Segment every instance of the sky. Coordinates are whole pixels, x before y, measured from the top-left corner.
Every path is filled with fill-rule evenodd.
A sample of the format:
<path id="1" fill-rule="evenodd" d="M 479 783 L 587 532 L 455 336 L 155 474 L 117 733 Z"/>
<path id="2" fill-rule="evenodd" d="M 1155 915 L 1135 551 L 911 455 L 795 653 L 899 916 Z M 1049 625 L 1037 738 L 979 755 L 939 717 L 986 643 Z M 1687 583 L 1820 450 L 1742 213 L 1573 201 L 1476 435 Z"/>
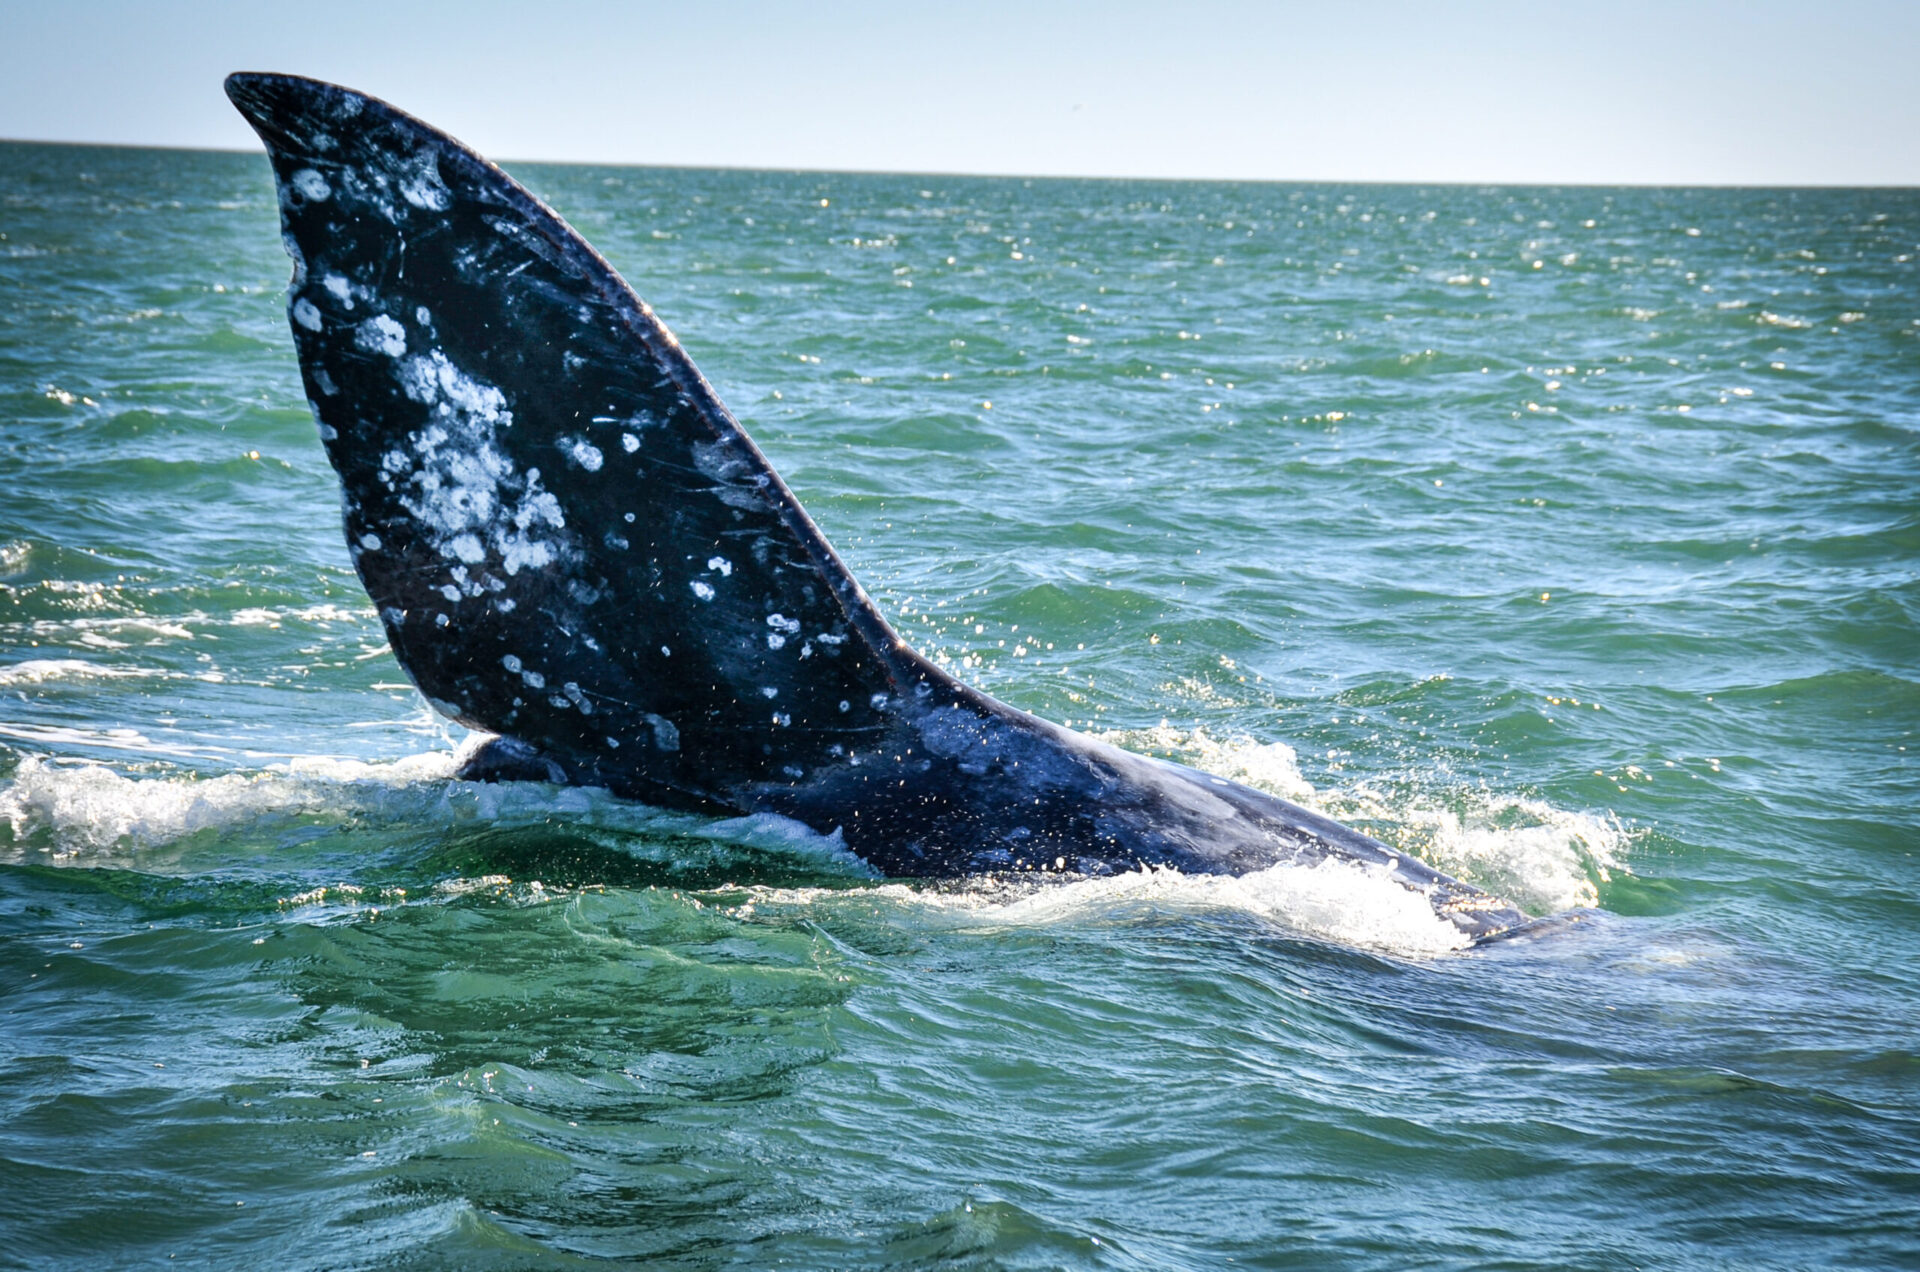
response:
<path id="1" fill-rule="evenodd" d="M 282 70 L 334 80 L 387 99 L 498 159 L 843 170 L 1397 182 L 1920 186 L 1920 0 L 1636 0 L 1553 4 L 1490 0 L 1108 3 L 982 0 L 970 3 L 655 3 L 650 0 L 330 0 L 303 4 L 217 0 L 0 0 L 0 138 L 250 149 L 257 143 L 219 91 L 229 70 Z"/>

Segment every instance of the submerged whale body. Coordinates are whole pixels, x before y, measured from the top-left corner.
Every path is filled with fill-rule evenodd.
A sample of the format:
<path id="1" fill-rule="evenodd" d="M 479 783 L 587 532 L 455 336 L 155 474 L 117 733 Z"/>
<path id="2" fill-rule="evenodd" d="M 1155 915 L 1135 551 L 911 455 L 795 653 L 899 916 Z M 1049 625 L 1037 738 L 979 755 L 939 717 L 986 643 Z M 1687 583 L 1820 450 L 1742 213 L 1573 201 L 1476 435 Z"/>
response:
<path id="1" fill-rule="evenodd" d="M 901 641 L 667 329 L 596 251 L 528 191 L 454 139 L 376 99 L 322 82 L 280 75 L 234 74 L 226 92 L 264 140 L 276 174 L 285 244 L 294 262 L 288 308 L 308 398 L 343 490 L 347 543 L 401 665 L 439 712 L 498 737 L 473 758 L 468 776 L 570 781 L 658 805 L 720 813 L 776 812 L 830 835 L 886 874 L 916 877 L 1033 870 L 1096 876 L 1150 865 L 1233 875 L 1284 863 L 1342 859 L 1392 876 L 1473 939 L 1499 935 L 1529 921 L 1511 905 L 1333 821 L 1267 793 L 1107 745 L 1003 704 L 947 675 Z"/>

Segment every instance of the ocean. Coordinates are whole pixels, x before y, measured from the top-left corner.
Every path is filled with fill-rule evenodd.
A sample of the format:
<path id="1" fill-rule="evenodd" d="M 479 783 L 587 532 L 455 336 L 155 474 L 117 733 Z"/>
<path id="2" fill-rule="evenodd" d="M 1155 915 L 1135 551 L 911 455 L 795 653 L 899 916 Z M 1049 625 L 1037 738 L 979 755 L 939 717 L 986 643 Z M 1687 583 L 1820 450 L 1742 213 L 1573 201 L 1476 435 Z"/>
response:
<path id="1" fill-rule="evenodd" d="M 1279 869 L 1233 881 L 1154 873 L 1046 885 L 894 883 L 791 825 L 663 812 L 583 790 L 456 781 L 463 736 L 411 689 L 353 572 L 288 334 L 274 192 L 263 155 L 0 143 L 0 1267 L 1092 1269 L 1920 1268 L 1920 780 L 1920 191 L 1208 184 L 508 165 L 609 257 L 674 331 L 901 633 L 964 680 L 1038 715 L 1301 800 L 1562 924 L 1482 948 L 1350 872 Z"/>

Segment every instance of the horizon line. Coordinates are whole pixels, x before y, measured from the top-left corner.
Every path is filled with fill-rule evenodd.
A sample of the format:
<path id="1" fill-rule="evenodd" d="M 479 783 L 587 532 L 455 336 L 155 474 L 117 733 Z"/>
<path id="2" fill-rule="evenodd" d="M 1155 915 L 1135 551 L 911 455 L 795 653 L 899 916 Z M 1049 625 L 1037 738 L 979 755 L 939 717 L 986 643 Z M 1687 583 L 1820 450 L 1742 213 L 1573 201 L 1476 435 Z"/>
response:
<path id="1" fill-rule="evenodd" d="M 1047 173 L 890 168 L 817 168 L 740 164 L 652 163 L 628 160 L 488 158 L 503 168 L 507 165 L 784 174 L 788 175 L 879 176 L 1039 181 L 1138 182 L 1250 185 L 1338 185 L 1416 187 L 1430 186 L 1541 189 L 1613 189 L 1797 191 L 1801 190 L 1920 191 L 1920 183 L 1877 183 L 1804 181 L 1779 183 L 1724 181 L 1675 182 L 1651 180 L 1526 180 L 1306 177 L 1241 177 Z M 0 136 L 0 145 L 28 145 L 229 155 L 266 155 L 261 148 Z"/>

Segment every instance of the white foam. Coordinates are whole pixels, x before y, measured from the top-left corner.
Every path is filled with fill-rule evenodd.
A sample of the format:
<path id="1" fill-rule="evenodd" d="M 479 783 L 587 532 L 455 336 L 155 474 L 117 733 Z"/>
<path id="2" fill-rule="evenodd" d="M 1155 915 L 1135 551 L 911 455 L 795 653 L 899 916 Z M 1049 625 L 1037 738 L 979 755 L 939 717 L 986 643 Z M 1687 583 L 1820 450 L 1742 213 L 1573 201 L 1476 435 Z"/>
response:
<path id="1" fill-rule="evenodd" d="M 111 667 L 78 659 L 63 658 L 59 659 L 29 659 L 0 668 L 0 686 L 12 686 L 43 683 L 51 680 L 137 678 L 152 674 L 142 669 Z"/>
<path id="2" fill-rule="evenodd" d="M 0 793 L 0 819 L 10 827 L 15 844 L 45 838 L 63 857 L 112 847 L 145 848 L 175 841 L 204 830 L 240 826 L 270 817 L 377 808 L 390 814 L 430 815 L 445 798 L 432 795 L 454 771 L 451 752 L 434 752 L 379 766 L 339 759 L 297 759 L 274 771 L 202 778 L 196 776 L 128 777 L 101 763 L 27 756 Z M 109 740 L 135 750 L 138 737 Z"/>
<path id="3" fill-rule="evenodd" d="M 1535 915 L 1598 904 L 1598 885 L 1624 871 L 1628 832 L 1609 816 L 1559 809 L 1537 799 L 1499 793 L 1482 787 L 1452 787 L 1430 784 L 1388 792 L 1367 783 L 1317 790 L 1303 777 L 1293 748 L 1246 737 L 1216 739 L 1203 729 L 1183 730 L 1163 725 L 1156 728 L 1099 735 L 1113 744 L 1157 755 L 1276 794 L 1341 821 L 1366 820 L 1375 835 L 1454 876 L 1503 897 Z"/>
<path id="4" fill-rule="evenodd" d="M 49 849 L 55 859 L 93 862 L 164 846 L 206 830 L 243 830 L 295 818 L 348 820 L 359 826 L 423 827 L 544 825 L 560 819 L 578 825 L 669 836 L 683 847 L 688 838 L 779 853 L 861 877 L 873 872 L 844 848 L 839 836 L 821 836 L 800 823 L 770 814 L 728 820 L 664 811 L 614 797 L 602 789 L 515 782 L 465 782 L 453 777 L 472 750 L 490 739 L 475 733 L 457 750 L 434 750 L 385 763 L 321 756 L 292 757 L 255 772 L 202 776 L 180 771 L 133 777 L 105 764 L 72 758 L 25 757 L 11 778 L 0 783 L 0 825 L 11 830 L 12 855 Z M 99 738 L 64 738 L 70 745 L 99 741 L 127 751 L 161 750 L 130 729 Z M 172 758 L 244 760 L 241 754 L 182 755 L 196 748 L 174 748 Z M 42 730 L 30 739 L 43 744 L 62 740 Z"/>
<path id="5" fill-rule="evenodd" d="M 219 614 L 196 610 L 163 619 L 148 617 L 74 617 L 35 620 L 24 629 L 44 646 L 73 642 L 101 649 L 119 650 L 136 645 L 159 646 L 174 640 L 194 640 L 204 629 L 257 627 L 276 628 L 289 624 L 311 625 L 324 629 L 335 623 L 370 624 L 375 614 L 370 606 L 350 608 L 328 602 L 300 606 L 278 607 L 253 606 Z M 78 660 L 48 659 L 27 662 L 61 664 L 58 674 L 24 673 L 30 678 L 53 679 L 87 676 L 177 678 L 180 673 L 154 667 L 141 668 L 107 667 Z M 98 670 L 84 671 L 86 665 Z"/>
<path id="6" fill-rule="evenodd" d="M 1628 834 L 1613 818 L 1553 808 L 1542 801 L 1477 793 L 1466 801 L 1465 809 L 1411 805 L 1399 809 L 1398 820 L 1422 832 L 1427 842 L 1423 856 L 1438 867 L 1510 899 L 1530 913 L 1545 914 L 1598 904 L 1598 884 L 1607 882 L 1614 872 L 1626 873 L 1622 858 Z"/>
<path id="7" fill-rule="evenodd" d="M 1151 729 L 1097 733 L 1098 739 L 1132 751 L 1174 759 L 1193 768 L 1266 791 L 1299 803 L 1313 798 L 1315 790 L 1299 770 L 1297 752 L 1283 742 L 1262 742 L 1247 736 L 1218 740 L 1202 728 L 1180 730 L 1164 723 Z"/>
<path id="8" fill-rule="evenodd" d="M 1425 897 L 1380 872 L 1349 862 L 1329 859 L 1308 865 L 1279 865 L 1240 876 L 1188 876 L 1172 870 L 1143 871 L 1046 889 L 985 914 L 1010 923 L 1047 922 L 1059 917 L 1096 916 L 1145 904 L 1177 910 L 1240 911 L 1325 939 L 1407 955 L 1432 955 L 1464 947 L 1470 940 L 1451 923 L 1437 914 Z"/>
<path id="9" fill-rule="evenodd" d="M 325 757 L 289 757 L 260 771 L 203 777 L 181 772 L 132 777 L 100 763 L 27 756 L 0 789 L 0 822 L 10 828 L 13 853 L 51 849 L 57 858 L 91 857 L 163 845 L 206 830 L 242 827 L 289 817 L 351 818 L 359 825 L 539 824 L 560 815 L 570 822 L 779 852 L 857 876 L 873 875 L 840 841 L 771 814 L 721 821 L 651 809 L 597 791 L 529 783 L 474 783 L 452 780 L 466 752 L 436 750 L 385 764 Z M 1384 793 L 1366 786 L 1315 792 L 1285 745 L 1165 729 L 1108 736 L 1274 792 L 1336 817 L 1363 818 L 1388 841 L 1539 914 L 1596 903 L 1597 884 L 1623 868 L 1627 832 L 1608 818 L 1478 789 L 1421 789 L 1411 794 Z M 1467 941 L 1418 894 L 1370 867 L 1332 859 L 1308 865 L 1281 865 L 1239 877 L 1184 875 L 1174 870 L 1151 870 L 1093 879 L 982 880 L 935 890 L 890 883 L 858 891 L 915 919 L 984 926 L 1127 921 L 1148 913 L 1241 912 L 1328 940 L 1416 958 L 1459 948 Z M 40 727 L 0 726 L 0 733 L 41 745 L 98 746 L 126 752 L 234 763 L 262 757 L 154 741 L 130 729 L 72 738 Z M 833 906 L 844 889 L 751 889 L 747 906 Z"/>
<path id="10" fill-rule="evenodd" d="M 993 880 L 952 888 L 926 889 L 891 883 L 855 894 L 865 903 L 878 896 L 915 921 L 984 929 L 1129 922 L 1170 914 L 1240 913 L 1252 915 L 1304 935 L 1407 957 L 1429 957 L 1466 947 L 1470 939 L 1434 911 L 1425 897 L 1378 871 L 1344 861 L 1327 860 L 1307 865 L 1279 865 L 1240 876 L 1188 875 L 1169 868 L 1152 868 L 1101 878 L 1069 880 L 1039 879 L 1029 884 Z M 747 916 L 763 908 L 832 907 L 850 895 L 841 889 L 750 889 L 741 911 Z"/>
<path id="11" fill-rule="evenodd" d="M 0 737 L 6 737 L 48 748 L 82 748 L 161 756 L 173 759 L 196 759 L 235 757 L 240 754 L 231 748 L 154 740 L 137 730 L 123 727 L 100 730 L 71 726 L 5 722 L 0 721 Z"/>

